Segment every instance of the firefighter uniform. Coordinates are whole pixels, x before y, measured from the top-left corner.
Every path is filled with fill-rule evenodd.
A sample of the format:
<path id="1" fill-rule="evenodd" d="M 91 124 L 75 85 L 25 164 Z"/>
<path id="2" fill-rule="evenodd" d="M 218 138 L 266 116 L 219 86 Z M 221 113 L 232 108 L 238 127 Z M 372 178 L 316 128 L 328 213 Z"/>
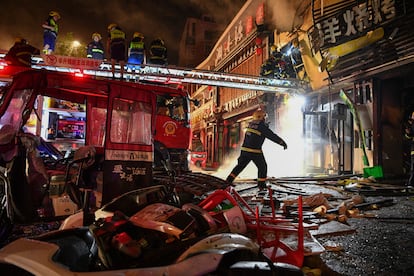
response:
<path id="1" fill-rule="evenodd" d="M 167 59 L 167 49 L 163 40 L 159 38 L 151 42 L 150 49 L 150 57 L 149 61 L 151 64 L 166 65 L 168 64 Z"/>
<path id="2" fill-rule="evenodd" d="M 139 33 L 140 32 L 135 32 L 133 36 L 133 39 L 130 41 L 128 53 L 128 63 L 131 64 L 141 64 L 145 63 L 145 49 L 144 38 L 143 34 Z"/>
<path id="3" fill-rule="evenodd" d="M 92 36 L 92 40 L 94 40 L 90 42 L 87 47 L 87 58 L 102 60 L 104 59 L 104 47 L 102 42 L 101 41 L 102 38 L 100 34 L 98 33 L 93 33 Z"/>
<path id="4" fill-rule="evenodd" d="M 126 61 L 126 53 L 125 38 L 126 38 L 125 34 L 117 24 L 112 23 L 108 27 L 108 45 L 107 49 L 108 49 L 110 53 L 111 64 L 111 68 L 113 79 L 115 76 L 115 63 L 119 61 L 121 79 L 123 78 L 125 59 Z"/>
<path id="5" fill-rule="evenodd" d="M 44 45 L 43 50 L 44 54 L 48 54 L 52 53 L 55 49 L 56 37 L 57 39 L 58 31 L 58 26 L 57 22 L 60 18 L 60 14 L 59 13 L 55 11 L 50 11 L 49 16 L 43 24 L 42 26 L 44 30 L 43 38 L 44 40 Z"/>
<path id="6" fill-rule="evenodd" d="M 265 183 L 267 176 L 267 164 L 262 151 L 262 146 L 266 138 L 282 146 L 287 150 L 287 145 L 284 140 L 272 131 L 264 121 L 266 113 L 260 110 L 253 113 L 253 121 L 250 122 L 246 130 L 244 141 L 241 148 L 241 152 L 237 164 L 229 175 L 226 180 L 230 185 L 237 176 L 248 164 L 252 160 L 258 169 L 258 187 L 261 189 L 265 188 Z"/>
<path id="7" fill-rule="evenodd" d="M 31 65 L 31 59 L 32 55 L 38 55 L 40 54 L 40 50 L 29 44 L 28 44 L 26 40 L 21 38 L 17 38 L 15 43 L 10 49 L 7 54 L 6 53 L 5 59 L 8 63 L 12 65 L 19 66 L 30 67 Z"/>
<path id="8" fill-rule="evenodd" d="M 121 61 L 125 61 L 126 57 L 125 46 L 125 33 L 116 25 L 111 27 L 111 24 L 109 28 L 108 26 L 109 36 L 109 37 L 110 58 L 118 62 Z"/>

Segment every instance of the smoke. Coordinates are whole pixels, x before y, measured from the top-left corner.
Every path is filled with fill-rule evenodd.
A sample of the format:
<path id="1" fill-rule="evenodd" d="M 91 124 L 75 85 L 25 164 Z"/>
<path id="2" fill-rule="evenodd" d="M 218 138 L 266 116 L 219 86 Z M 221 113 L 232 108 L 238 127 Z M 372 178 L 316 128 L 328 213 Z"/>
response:
<path id="1" fill-rule="evenodd" d="M 290 32 L 296 28 L 302 25 L 303 21 L 303 14 L 306 9 L 310 6 L 310 1 L 298 0 L 279 0 L 269 7 L 270 12 L 271 16 L 271 22 L 273 22 L 275 28 L 280 32 Z"/>

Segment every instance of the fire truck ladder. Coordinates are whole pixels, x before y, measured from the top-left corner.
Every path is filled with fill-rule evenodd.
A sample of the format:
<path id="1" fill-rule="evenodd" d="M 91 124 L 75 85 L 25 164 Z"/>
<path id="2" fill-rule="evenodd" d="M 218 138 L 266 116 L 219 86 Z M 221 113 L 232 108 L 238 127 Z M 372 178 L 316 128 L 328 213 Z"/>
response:
<path id="1" fill-rule="evenodd" d="M 226 87 L 277 93 L 301 94 L 308 90 L 308 84 L 297 79 L 281 79 L 221 72 L 171 66 L 162 66 L 150 64 L 143 64 L 134 68 L 128 64 L 125 67 L 124 78 L 129 81 L 142 81 L 157 82 L 171 84 L 180 84 L 185 83 L 202 85 Z M 104 62 L 83 58 L 70 57 L 53 55 L 48 55 L 47 58 L 40 56 L 32 56 L 32 68 L 86 75 L 97 77 L 112 78 L 111 64 Z M 120 76 L 120 65 L 115 65 L 116 76 Z M 92 61 L 98 66 L 84 66 Z M 66 62 L 52 62 L 50 61 L 62 60 Z"/>
<path id="2" fill-rule="evenodd" d="M 288 93 L 299 94 L 304 93 L 307 89 L 306 83 L 296 79 L 280 79 L 246 75 L 196 69 L 185 68 L 170 66 L 162 66 L 150 64 L 143 64 L 133 69 L 128 65 L 125 66 L 124 79 L 131 81 L 149 81 L 176 84 L 188 83 L 193 84 L 216 86 L 235 88 L 241 89 L 254 90 L 277 93 Z M 98 69 L 86 69 L 71 67 L 55 66 L 45 63 L 41 57 L 33 57 L 32 62 L 32 68 L 44 69 L 58 71 L 77 73 L 98 77 L 112 78 L 111 64 L 104 62 L 101 63 Z M 119 77 L 120 65 L 115 65 L 116 73 Z"/>

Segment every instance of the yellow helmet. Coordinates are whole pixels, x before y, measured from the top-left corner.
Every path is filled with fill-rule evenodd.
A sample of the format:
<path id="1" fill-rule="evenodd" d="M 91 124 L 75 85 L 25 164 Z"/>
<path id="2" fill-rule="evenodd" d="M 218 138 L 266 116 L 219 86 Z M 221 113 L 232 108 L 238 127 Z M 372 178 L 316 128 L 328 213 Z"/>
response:
<path id="1" fill-rule="evenodd" d="M 60 14 L 58 12 L 54 11 L 50 11 L 49 14 L 49 16 L 54 17 L 56 16 L 59 20 L 60 18 Z"/>
<path id="2" fill-rule="evenodd" d="M 133 37 L 134 38 L 138 37 L 142 39 L 144 38 L 144 35 L 142 33 L 138 32 L 134 32 Z"/>
<path id="3" fill-rule="evenodd" d="M 253 113 L 253 120 L 258 120 L 262 121 L 265 120 L 266 116 L 267 116 L 266 112 L 262 111 L 264 110 L 259 109 L 257 110 Z"/>
<path id="4" fill-rule="evenodd" d="M 93 40 L 96 35 L 100 41 L 102 37 L 101 36 L 99 33 L 96 32 L 92 34 L 92 38 Z"/>
<path id="5" fill-rule="evenodd" d="M 118 26 L 117 24 L 113 23 L 112 23 L 108 25 L 108 30 L 110 30 Z"/>

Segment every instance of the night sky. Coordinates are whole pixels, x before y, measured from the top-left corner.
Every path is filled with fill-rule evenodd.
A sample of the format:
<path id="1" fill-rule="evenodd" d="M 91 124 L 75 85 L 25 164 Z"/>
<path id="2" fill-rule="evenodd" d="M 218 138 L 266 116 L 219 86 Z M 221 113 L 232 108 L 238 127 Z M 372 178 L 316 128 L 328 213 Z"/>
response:
<path id="1" fill-rule="evenodd" d="M 199 17 L 203 14 L 211 14 L 217 22 L 226 25 L 230 22 L 244 4 L 245 0 L 112 0 L 59 0 L 55 1 L 49 0 L 2 0 L 0 11 L 0 50 L 8 50 L 13 44 L 16 37 L 24 37 L 33 45 L 41 49 L 43 44 L 43 30 L 41 26 L 52 9 L 59 12 L 62 18 L 59 22 L 59 35 L 62 37 L 71 32 L 75 40 L 79 40 L 83 44 L 90 43 L 92 32 L 99 32 L 105 40 L 107 36 L 106 28 L 110 23 L 117 23 L 125 32 L 128 39 L 132 38 L 133 33 L 137 31 L 143 33 L 145 37 L 145 42 L 149 45 L 150 41 L 157 37 L 162 37 L 166 43 L 169 54 L 169 64 L 176 64 L 178 59 L 178 48 L 186 17 Z"/>

